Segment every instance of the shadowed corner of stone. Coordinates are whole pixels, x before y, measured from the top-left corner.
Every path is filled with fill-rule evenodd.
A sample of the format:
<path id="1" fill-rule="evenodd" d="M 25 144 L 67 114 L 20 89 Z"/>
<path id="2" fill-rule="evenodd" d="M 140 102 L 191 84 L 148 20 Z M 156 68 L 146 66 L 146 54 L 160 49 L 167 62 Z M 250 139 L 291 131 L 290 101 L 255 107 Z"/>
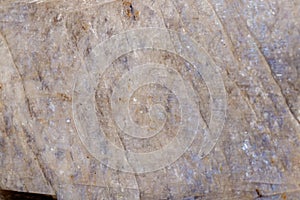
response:
<path id="1" fill-rule="evenodd" d="M 46 194 L 30 193 L 24 192 L 20 192 L 9 190 L 4 190 L 0 189 L 0 200 L 22 200 L 41 200 L 39 199 L 48 200 L 55 200 L 57 199 L 56 196 Z"/>
<path id="2" fill-rule="evenodd" d="M 201 198 L 202 197 L 195 195 L 197 196 L 194 196 L 184 197 L 183 200 L 197 200 Z"/>

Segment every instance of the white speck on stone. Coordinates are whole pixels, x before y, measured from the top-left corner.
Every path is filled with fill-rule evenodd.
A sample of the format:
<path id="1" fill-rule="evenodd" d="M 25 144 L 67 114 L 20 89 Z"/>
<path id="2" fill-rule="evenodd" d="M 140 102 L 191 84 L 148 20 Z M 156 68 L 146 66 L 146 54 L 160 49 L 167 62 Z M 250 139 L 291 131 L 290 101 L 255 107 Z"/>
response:
<path id="1" fill-rule="evenodd" d="M 55 105 L 50 101 L 49 103 L 49 107 L 52 112 L 55 112 Z"/>
<path id="2" fill-rule="evenodd" d="M 245 151 L 249 149 L 249 141 L 247 140 L 245 140 L 243 144 L 242 149 Z"/>
<path id="3" fill-rule="evenodd" d="M 51 120 L 50 119 L 49 124 L 50 126 L 54 126 L 56 124 Z"/>
<path id="4" fill-rule="evenodd" d="M 133 101 L 136 102 L 138 100 L 135 98 L 133 98 Z"/>
<path id="5" fill-rule="evenodd" d="M 63 14 L 59 13 L 56 18 L 56 20 L 61 21 L 62 19 L 62 15 Z"/>
<path id="6" fill-rule="evenodd" d="M 249 177 L 250 176 L 249 172 L 246 172 L 246 177 Z"/>
<path id="7" fill-rule="evenodd" d="M 178 179 L 179 175 L 176 169 L 173 171 L 175 171 L 175 175 Z"/>

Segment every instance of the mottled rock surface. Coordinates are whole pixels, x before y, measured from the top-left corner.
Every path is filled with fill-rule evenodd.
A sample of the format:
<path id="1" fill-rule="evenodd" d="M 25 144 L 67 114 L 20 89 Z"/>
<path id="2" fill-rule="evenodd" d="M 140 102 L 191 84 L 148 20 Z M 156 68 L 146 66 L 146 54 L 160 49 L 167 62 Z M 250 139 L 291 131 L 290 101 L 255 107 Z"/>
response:
<path id="1" fill-rule="evenodd" d="M 54 195 L 59 199 L 255 199 L 300 199 L 300 13 L 300 2 L 296 0 L 239 1 L 235 0 L 131 0 L 87 0 L 83 1 L 27 0 L 1 0 L 0 5 L 0 189 Z"/>

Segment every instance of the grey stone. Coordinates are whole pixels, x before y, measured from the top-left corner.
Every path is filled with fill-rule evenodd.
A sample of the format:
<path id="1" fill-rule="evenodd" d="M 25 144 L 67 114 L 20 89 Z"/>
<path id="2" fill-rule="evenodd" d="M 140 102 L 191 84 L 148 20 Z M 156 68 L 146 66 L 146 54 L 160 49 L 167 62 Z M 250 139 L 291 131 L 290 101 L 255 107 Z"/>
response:
<path id="1" fill-rule="evenodd" d="M 62 1 L 44 0 L 2 0 L 0 7 L 0 189 L 54 195 L 61 199 L 300 199 L 300 185 L 299 139 L 300 131 L 300 33 L 300 2 L 291 0 L 242 1 L 216 0 L 137 1 L 113 0 Z"/>

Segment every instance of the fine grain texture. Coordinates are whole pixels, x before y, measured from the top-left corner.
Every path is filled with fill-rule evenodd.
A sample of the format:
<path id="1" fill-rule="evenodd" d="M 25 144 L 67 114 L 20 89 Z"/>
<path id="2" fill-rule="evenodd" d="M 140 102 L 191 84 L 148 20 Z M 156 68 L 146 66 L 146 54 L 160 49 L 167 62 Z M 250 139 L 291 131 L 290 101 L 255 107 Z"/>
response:
<path id="1" fill-rule="evenodd" d="M 59 199 L 182 199 L 186 200 L 203 199 L 285 199 L 299 199 L 300 191 L 300 4 L 298 0 L 142 0 L 71 0 L 0 0 L 0 191 L 9 191 L 38 193 Z"/>

